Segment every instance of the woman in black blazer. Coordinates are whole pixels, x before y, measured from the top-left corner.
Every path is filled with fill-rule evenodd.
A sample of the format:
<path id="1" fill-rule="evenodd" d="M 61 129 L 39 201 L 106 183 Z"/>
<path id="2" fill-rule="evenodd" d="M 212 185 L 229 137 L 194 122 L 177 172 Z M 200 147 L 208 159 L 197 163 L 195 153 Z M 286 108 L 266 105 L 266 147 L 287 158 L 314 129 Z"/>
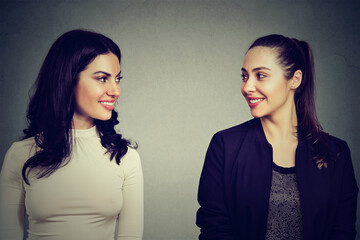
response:
<path id="1" fill-rule="evenodd" d="M 247 101 L 254 119 L 234 127 L 216 133 L 212 139 L 207 152 L 199 184 L 198 200 L 200 205 L 197 215 L 197 224 L 201 229 L 199 240 L 212 239 L 220 240 L 295 239 L 313 240 L 330 239 L 355 239 L 356 234 L 355 225 L 358 188 L 354 174 L 349 148 L 345 142 L 324 132 L 317 119 L 315 110 L 313 65 L 312 50 L 306 42 L 277 35 L 269 35 L 258 39 L 250 46 L 243 63 L 241 91 Z"/>

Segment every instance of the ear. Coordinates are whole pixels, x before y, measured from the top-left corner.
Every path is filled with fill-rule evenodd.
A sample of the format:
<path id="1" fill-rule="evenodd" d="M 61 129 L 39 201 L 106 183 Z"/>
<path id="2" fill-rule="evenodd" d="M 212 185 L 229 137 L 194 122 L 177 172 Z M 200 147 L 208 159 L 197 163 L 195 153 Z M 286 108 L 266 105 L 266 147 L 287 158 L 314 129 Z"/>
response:
<path id="1" fill-rule="evenodd" d="M 291 80 L 290 79 L 291 83 L 291 89 L 297 89 L 300 85 L 302 81 L 302 71 L 300 70 L 299 70 L 295 71 L 295 72 Z"/>

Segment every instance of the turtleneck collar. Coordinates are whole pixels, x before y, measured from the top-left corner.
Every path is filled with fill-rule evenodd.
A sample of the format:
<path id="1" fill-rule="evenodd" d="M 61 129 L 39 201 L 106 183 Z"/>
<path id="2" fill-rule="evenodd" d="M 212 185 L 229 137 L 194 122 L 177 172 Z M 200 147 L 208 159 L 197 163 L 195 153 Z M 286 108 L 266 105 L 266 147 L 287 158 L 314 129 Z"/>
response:
<path id="1" fill-rule="evenodd" d="M 88 129 L 71 129 L 72 133 L 75 139 L 76 138 L 87 138 L 97 136 L 99 136 L 96 126 L 94 124 L 94 126 Z"/>

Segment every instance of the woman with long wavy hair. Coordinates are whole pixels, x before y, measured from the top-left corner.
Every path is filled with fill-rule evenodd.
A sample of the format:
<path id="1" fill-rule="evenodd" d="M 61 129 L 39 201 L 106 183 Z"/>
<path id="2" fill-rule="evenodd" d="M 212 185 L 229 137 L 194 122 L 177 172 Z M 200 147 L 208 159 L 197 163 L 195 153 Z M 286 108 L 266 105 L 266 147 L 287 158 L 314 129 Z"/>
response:
<path id="1" fill-rule="evenodd" d="M 122 77 L 120 68 L 121 54 L 119 47 L 109 38 L 97 33 L 83 30 L 72 30 L 61 35 L 51 47 L 44 61 L 35 84 L 35 90 L 28 107 L 27 117 L 29 123 L 28 128 L 24 130 L 25 136 L 23 140 L 12 144 L 5 157 L 0 177 L 0 239 L 22 239 L 24 234 L 24 223 L 26 213 L 28 217 L 28 229 L 25 233 L 26 239 L 95 239 L 141 239 L 143 230 L 143 177 L 140 159 L 136 149 L 113 128 L 118 122 L 114 105 L 120 94 L 120 81 Z"/>
<path id="2" fill-rule="evenodd" d="M 199 184 L 198 200 L 200 205 L 197 215 L 197 224 L 201 229 L 199 239 L 245 240 L 282 239 L 303 240 L 338 239 L 355 239 L 356 206 L 358 190 L 348 146 L 345 142 L 324 132 L 316 116 L 314 94 L 314 67 L 311 47 L 306 42 L 280 35 L 269 35 L 257 39 L 249 48 L 243 61 L 241 91 L 250 108 L 253 119 L 234 127 L 216 133 L 212 139 L 207 152 Z"/>

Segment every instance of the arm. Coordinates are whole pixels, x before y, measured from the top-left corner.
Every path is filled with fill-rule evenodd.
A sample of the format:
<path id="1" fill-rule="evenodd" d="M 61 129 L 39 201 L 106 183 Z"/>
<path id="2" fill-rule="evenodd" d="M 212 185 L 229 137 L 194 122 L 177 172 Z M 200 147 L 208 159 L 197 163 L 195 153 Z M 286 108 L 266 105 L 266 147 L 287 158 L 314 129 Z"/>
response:
<path id="1" fill-rule="evenodd" d="M 137 152 L 129 147 L 126 159 L 126 164 L 124 163 L 124 169 L 125 173 L 123 187 L 123 206 L 120 213 L 119 217 L 118 232 L 118 240 L 137 240 L 142 239 L 143 229 L 144 207 L 143 198 L 143 176 L 140 158 Z"/>
<path id="2" fill-rule="evenodd" d="M 19 162 L 16 155 L 17 155 L 13 145 L 8 151 L 5 157 L 0 176 L 0 239 L 15 240 L 23 240 L 25 211 L 24 200 L 25 195 L 24 190 L 22 183 L 22 179 L 21 172 L 22 166 Z"/>
<path id="3" fill-rule="evenodd" d="M 199 238 L 201 240 L 207 240 L 216 239 L 227 240 L 234 239 L 233 232 L 227 206 L 225 202 L 224 191 L 224 163 L 223 165 L 224 157 L 224 148 L 222 138 L 218 135 L 214 135 L 207 151 L 199 185 L 198 196 L 198 200 L 200 207 L 197 213 L 197 217 L 196 222 L 197 226 L 201 228 L 201 232 Z"/>
<path id="4" fill-rule="evenodd" d="M 355 239 L 356 233 L 355 227 L 356 217 L 357 201 L 358 189 L 354 173 L 351 157 L 350 151 L 346 143 L 343 151 L 344 169 L 342 177 L 342 185 L 341 190 L 340 203 L 337 212 L 335 223 L 332 228 L 332 232 L 331 239 L 336 240 L 334 239 L 342 240 L 351 239 Z"/>

